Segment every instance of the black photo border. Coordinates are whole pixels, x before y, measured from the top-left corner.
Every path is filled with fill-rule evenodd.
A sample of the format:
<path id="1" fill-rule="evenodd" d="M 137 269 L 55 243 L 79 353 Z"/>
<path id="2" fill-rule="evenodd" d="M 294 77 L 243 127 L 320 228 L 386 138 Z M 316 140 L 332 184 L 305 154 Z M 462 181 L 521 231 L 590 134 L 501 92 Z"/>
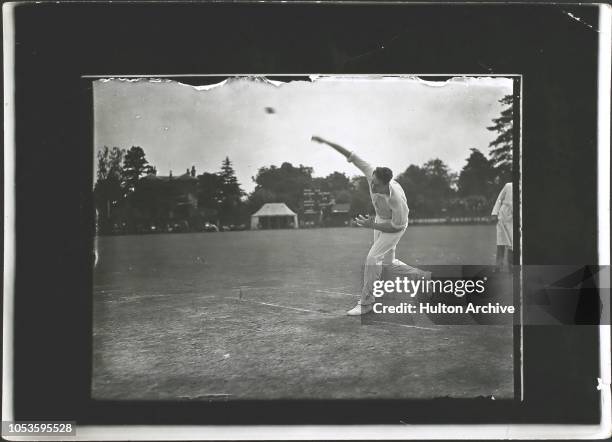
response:
<path id="1" fill-rule="evenodd" d="M 601 414 L 597 380 L 599 372 L 599 330 L 597 326 L 524 326 L 523 401 L 492 401 L 488 399 L 439 399 L 427 401 L 273 401 L 183 402 L 95 401 L 90 398 L 91 369 L 93 210 L 91 188 L 93 169 L 91 80 L 82 76 L 164 75 L 245 73 L 278 75 L 308 72 L 326 74 L 409 74 L 413 72 L 522 75 L 522 117 L 522 252 L 524 264 L 597 264 L 597 31 L 584 23 L 597 26 L 598 6 L 498 4 L 427 4 L 135 3 L 65 3 L 25 3 L 15 6 L 15 197 L 16 233 L 14 317 L 14 420 L 75 420 L 82 425 L 138 424 L 211 425 L 451 424 L 538 423 L 599 424 Z M 570 11 L 585 22 L 576 21 L 562 11 Z"/>

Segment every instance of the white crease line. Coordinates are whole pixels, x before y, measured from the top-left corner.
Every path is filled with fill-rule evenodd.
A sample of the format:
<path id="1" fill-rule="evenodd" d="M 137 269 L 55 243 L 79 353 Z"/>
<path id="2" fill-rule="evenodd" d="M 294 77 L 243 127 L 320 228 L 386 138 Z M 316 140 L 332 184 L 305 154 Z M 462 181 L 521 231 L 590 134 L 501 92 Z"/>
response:
<path id="1" fill-rule="evenodd" d="M 274 304 L 242 299 L 241 301 L 259 304 L 269 306 L 280 308 L 288 309 L 297 311 L 313 313 L 329 315 L 336 316 L 329 313 L 328 313 L 317 311 L 310 310 L 291 307 Z"/>
<path id="2" fill-rule="evenodd" d="M 298 311 L 321 314 L 331 316 L 338 316 L 331 313 L 310 310 L 284 306 L 275 304 L 261 302 L 243 299 L 241 301 L 254 303 L 269 306 L 287 309 Z M 391 322 L 382 321 L 376 320 L 372 320 L 372 322 L 382 323 L 387 324 L 410 328 L 414 328 L 426 330 L 439 331 L 439 329 L 430 328 L 417 326 L 413 325 L 399 324 Z"/>

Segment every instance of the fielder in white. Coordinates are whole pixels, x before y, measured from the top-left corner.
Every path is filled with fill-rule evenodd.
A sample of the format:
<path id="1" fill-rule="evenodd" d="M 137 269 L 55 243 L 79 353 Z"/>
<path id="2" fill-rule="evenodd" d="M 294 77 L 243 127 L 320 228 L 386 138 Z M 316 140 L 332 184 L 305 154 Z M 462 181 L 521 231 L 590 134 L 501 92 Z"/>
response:
<path id="1" fill-rule="evenodd" d="M 497 217 L 497 252 L 496 260 L 497 270 L 500 271 L 503 267 L 505 253 L 507 264 L 510 270 L 513 263 L 513 198 L 512 183 L 507 183 L 502 189 L 497 198 L 492 211 L 492 215 Z"/>
<path id="2" fill-rule="evenodd" d="M 371 199 L 376 213 L 376 218 L 359 216 L 356 221 L 359 226 L 374 229 L 374 242 L 369 251 L 366 260 L 362 293 L 358 304 L 346 313 L 352 316 L 365 314 L 371 311 L 375 299 L 372 293 L 374 281 L 381 279 L 383 266 L 402 267 L 411 268 L 399 260 L 395 258 L 396 246 L 407 228 L 409 210 L 404 192 L 400 184 L 393 179 L 392 171 L 385 167 L 374 167 L 352 152 L 341 146 L 314 135 L 312 141 L 327 144 L 343 155 L 363 172 L 369 183 Z"/>

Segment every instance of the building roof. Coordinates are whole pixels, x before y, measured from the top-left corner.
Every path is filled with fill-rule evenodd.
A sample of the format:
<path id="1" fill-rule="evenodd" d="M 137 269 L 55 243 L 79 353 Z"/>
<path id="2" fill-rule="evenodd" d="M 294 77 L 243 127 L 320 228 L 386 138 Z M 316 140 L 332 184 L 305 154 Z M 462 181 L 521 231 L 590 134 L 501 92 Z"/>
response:
<path id="1" fill-rule="evenodd" d="M 296 214 L 283 203 L 266 203 L 256 212 L 251 216 L 256 216 L 260 217 L 265 216 L 295 216 Z"/>
<path id="2" fill-rule="evenodd" d="M 192 177 L 190 173 L 185 173 L 177 177 L 176 178 L 176 179 L 183 180 L 193 180 L 197 181 L 197 178 L 193 177 Z"/>
<path id="3" fill-rule="evenodd" d="M 161 181 L 163 182 L 179 180 L 184 180 L 182 181 L 190 180 L 197 181 L 197 178 L 193 177 L 189 173 L 185 173 L 178 176 L 166 176 L 150 174 L 145 176 L 140 179 L 142 180 Z"/>
<path id="4" fill-rule="evenodd" d="M 163 176 L 150 174 L 140 178 L 141 180 L 160 181 L 169 181 L 171 177 L 167 176 Z"/>
<path id="5" fill-rule="evenodd" d="M 348 213 L 350 209 L 350 204 L 348 203 L 337 203 L 332 206 L 332 213 Z"/>

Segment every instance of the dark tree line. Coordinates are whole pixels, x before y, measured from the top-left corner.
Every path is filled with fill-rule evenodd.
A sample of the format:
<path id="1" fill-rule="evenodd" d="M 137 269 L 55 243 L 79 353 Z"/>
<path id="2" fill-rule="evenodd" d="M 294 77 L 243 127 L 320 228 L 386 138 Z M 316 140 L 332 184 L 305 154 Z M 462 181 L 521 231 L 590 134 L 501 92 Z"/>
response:
<path id="1" fill-rule="evenodd" d="M 219 225 L 231 225 L 246 220 L 246 208 L 242 200 L 245 195 L 239 184 L 229 158 L 224 159 L 218 173 L 204 173 L 196 177 L 195 167 L 180 176 L 158 177 L 156 168 L 148 163 L 144 150 L 138 146 L 133 146 L 128 150 L 117 147 L 109 148 L 105 146 L 97 153 L 97 174 L 94 189 L 94 197 L 98 218 L 97 228 L 100 233 L 125 232 L 135 232 L 158 230 L 200 230 L 208 223 Z"/>
<path id="2" fill-rule="evenodd" d="M 503 182 L 510 182 L 512 179 L 512 164 L 513 158 L 512 154 L 513 138 L 513 95 L 507 95 L 500 100 L 501 104 L 505 106 L 501 113 L 500 117 L 493 119 L 493 125 L 486 129 L 497 133 L 497 138 L 490 143 L 490 154 L 491 160 L 499 178 Z"/>

